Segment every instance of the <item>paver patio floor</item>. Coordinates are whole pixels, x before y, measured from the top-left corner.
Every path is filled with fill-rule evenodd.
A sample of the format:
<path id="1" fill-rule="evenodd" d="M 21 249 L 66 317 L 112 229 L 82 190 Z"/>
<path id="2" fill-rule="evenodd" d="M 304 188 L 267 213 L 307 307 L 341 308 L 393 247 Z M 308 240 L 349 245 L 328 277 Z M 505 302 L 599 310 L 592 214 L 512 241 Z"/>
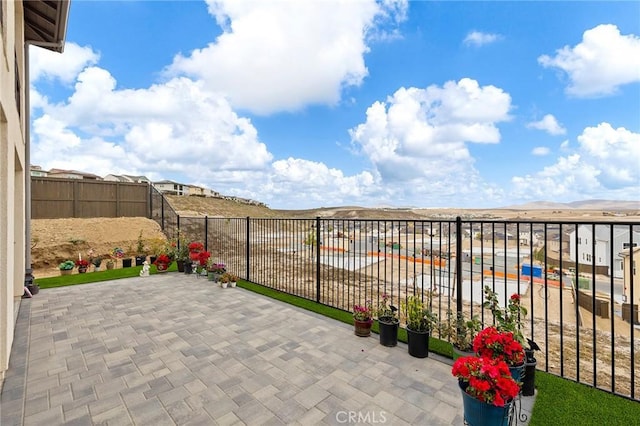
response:
<path id="1" fill-rule="evenodd" d="M 32 299 L 22 300 L 10 363 L 2 392 L 0 425 L 86 425 L 97 424 L 120 425 L 245 425 L 317 424 L 462 425 L 462 397 L 448 365 L 432 354 L 428 359 L 411 358 L 404 343 L 394 348 L 382 347 L 375 334 L 368 338 L 355 337 L 353 327 L 239 288 L 223 289 L 209 281 L 176 273 L 43 290 Z"/>

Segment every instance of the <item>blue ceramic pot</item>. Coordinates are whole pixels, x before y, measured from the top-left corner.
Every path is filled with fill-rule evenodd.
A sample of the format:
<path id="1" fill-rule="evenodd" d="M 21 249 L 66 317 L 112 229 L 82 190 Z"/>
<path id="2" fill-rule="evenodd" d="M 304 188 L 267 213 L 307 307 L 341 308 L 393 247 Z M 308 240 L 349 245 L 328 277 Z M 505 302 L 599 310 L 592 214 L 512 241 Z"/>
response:
<path id="1" fill-rule="evenodd" d="M 503 407 L 499 407 L 494 405 L 483 402 L 469 395 L 464 390 L 468 384 L 463 382 L 459 382 L 463 400 L 464 420 L 466 425 L 471 426 L 508 426 L 510 422 L 511 409 L 513 401 L 510 402 Z"/>

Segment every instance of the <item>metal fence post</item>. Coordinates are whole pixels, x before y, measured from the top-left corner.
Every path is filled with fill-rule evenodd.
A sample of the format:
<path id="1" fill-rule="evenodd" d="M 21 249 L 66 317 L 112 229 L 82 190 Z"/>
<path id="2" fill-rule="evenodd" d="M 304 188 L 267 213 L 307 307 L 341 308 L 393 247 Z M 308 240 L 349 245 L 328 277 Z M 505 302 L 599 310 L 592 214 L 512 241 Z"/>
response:
<path id="1" fill-rule="evenodd" d="M 456 278 L 456 310 L 459 315 L 462 311 L 463 307 L 462 298 L 462 285 L 463 281 L 462 270 L 462 222 L 461 217 L 457 216 L 456 219 L 456 260 L 455 264 L 456 272 L 455 276 Z"/>
<path id="2" fill-rule="evenodd" d="M 250 218 L 251 217 L 247 216 L 246 221 L 246 278 L 244 278 L 248 281 L 250 281 Z"/>
<path id="3" fill-rule="evenodd" d="M 164 211 L 165 199 L 163 195 L 161 205 L 161 226 L 162 230 L 165 230 L 165 216 Z"/>
<path id="4" fill-rule="evenodd" d="M 320 275 L 321 271 L 320 264 L 320 247 L 321 243 L 320 238 L 321 238 L 320 227 L 320 218 L 318 215 L 316 218 L 316 302 L 320 303 Z"/>
<path id="5" fill-rule="evenodd" d="M 205 216 L 204 219 L 204 241 L 205 251 L 208 251 L 208 216 Z"/>

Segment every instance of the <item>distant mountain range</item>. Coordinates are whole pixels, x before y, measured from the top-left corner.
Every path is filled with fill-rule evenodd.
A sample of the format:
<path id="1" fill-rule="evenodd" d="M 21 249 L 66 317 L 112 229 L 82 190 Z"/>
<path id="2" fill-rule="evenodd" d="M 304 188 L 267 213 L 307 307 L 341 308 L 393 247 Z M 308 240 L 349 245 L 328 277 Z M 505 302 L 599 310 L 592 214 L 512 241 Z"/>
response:
<path id="1" fill-rule="evenodd" d="M 505 209 L 524 210 L 560 210 L 564 209 L 579 210 L 598 210 L 615 211 L 636 210 L 640 210 L 640 201 L 610 200 L 593 199 L 589 200 L 575 201 L 566 203 L 562 203 L 543 201 L 537 201 L 524 204 L 505 207 L 502 207 Z"/>

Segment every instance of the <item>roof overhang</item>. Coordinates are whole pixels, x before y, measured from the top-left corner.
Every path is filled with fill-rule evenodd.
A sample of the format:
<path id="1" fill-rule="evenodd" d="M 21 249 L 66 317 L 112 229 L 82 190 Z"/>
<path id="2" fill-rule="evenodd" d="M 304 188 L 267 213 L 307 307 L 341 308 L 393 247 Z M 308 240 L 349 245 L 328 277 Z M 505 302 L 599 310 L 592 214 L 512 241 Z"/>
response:
<path id="1" fill-rule="evenodd" d="M 25 20 L 24 33 L 25 43 L 32 44 L 50 50 L 58 52 L 62 52 L 64 48 L 70 3 L 70 0 L 23 0 L 24 20 Z"/>

